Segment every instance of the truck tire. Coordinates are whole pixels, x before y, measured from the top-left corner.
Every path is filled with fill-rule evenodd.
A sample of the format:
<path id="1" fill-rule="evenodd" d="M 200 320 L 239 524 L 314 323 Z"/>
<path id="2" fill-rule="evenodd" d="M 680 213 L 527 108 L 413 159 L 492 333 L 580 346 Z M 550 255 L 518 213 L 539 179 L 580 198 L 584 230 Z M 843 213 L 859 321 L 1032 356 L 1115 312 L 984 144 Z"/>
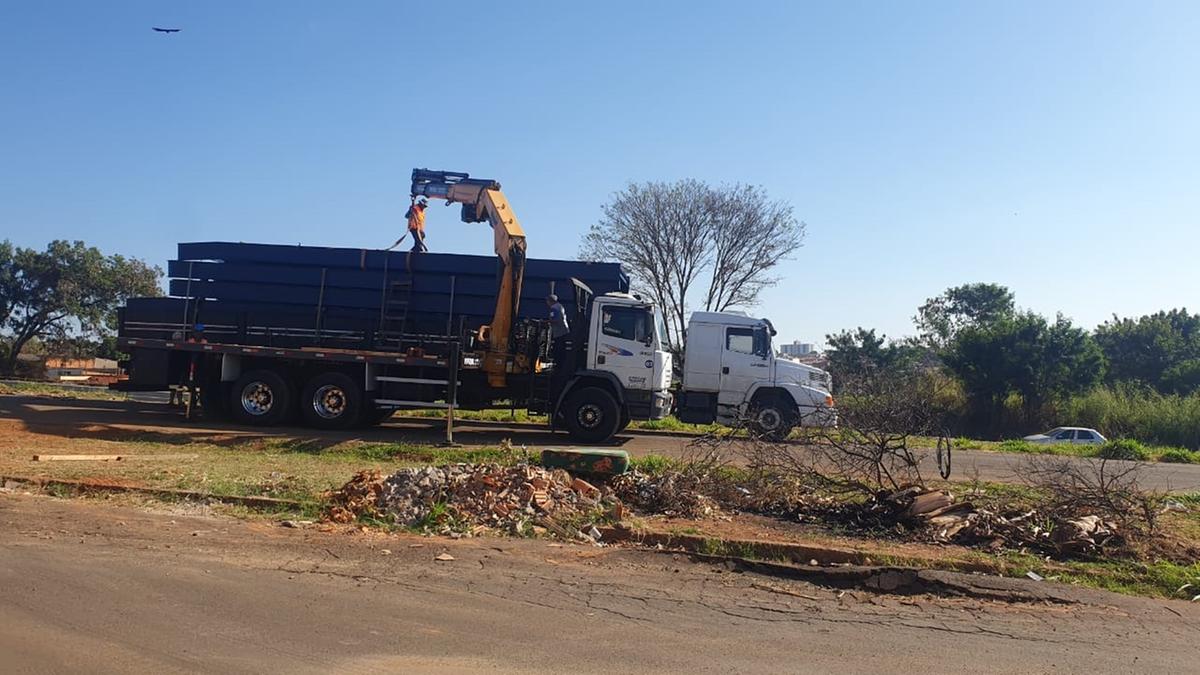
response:
<path id="1" fill-rule="evenodd" d="M 794 406 L 776 397 L 761 400 L 752 404 L 750 410 L 750 425 L 753 432 L 768 440 L 779 441 L 786 439 L 796 424 L 797 415 Z"/>
<path id="2" fill-rule="evenodd" d="M 264 369 L 249 372 L 240 376 L 231 389 L 230 408 L 233 419 L 240 423 L 261 426 L 268 426 L 280 424 L 288 418 L 294 397 L 293 389 L 284 378 L 274 371 Z"/>
<path id="3" fill-rule="evenodd" d="M 332 371 L 319 374 L 310 379 L 303 389 L 300 400 L 300 407 L 305 420 L 309 426 L 322 429 L 345 429 L 357 424 L 363 413 L 363 394 L 357 383 L 349 376 L 340 372 Z"/>
<path id="4" fill-rule="evenodd" d="M 607 441 L 617 432 L 621 421 L 621 414 L 617 402 L 610 393 L 598 387 L 584 387 L 570 394 L 564 404 L 562 409 L 570 437 L 580 441 L 590 443 L 598 443 Z"/>

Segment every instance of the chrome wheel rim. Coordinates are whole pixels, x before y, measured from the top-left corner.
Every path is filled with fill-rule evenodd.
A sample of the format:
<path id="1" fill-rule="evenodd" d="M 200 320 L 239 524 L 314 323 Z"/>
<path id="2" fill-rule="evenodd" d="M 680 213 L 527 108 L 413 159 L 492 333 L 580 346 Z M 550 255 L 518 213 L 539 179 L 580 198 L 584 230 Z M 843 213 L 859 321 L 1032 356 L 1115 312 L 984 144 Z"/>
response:
<path id="1" fill-rule="evenodd" d="M 255 381 L 246 385 L 241 392 L 240 399 L 243 410 L 253 416 L 261 416 L 270 412 L 274 402 L 273 391 L 269 385 L 261 381 Z"/>
<path id="2" fill-rule="evenodd" d="M 345 413 L 347 405 L 347 398 L 344 390 L 339 386 L 330 384 L 318 388 L 314 394 L 312 404 L 314 412 L 319 416 L 325 419 L 336 419 Z"/>

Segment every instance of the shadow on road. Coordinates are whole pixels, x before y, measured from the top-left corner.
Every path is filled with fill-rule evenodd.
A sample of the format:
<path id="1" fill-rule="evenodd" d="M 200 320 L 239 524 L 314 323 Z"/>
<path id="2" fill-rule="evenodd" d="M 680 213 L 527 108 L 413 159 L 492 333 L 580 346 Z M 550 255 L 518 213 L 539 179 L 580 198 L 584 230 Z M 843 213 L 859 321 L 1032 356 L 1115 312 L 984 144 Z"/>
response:
<path id="1" fill-rule="evenodd" d="M 147 442 L 178 445 L 201 442 L 227 447 L 258 439 L 290 439 L 304 445 L 306 451 L 315 452 L 346 441 L 428 444 L 436 444 L 445 440 L 445 423 L 444 419 L 414 420 L 410 418 L 393 420 L 377 427 L 339 431 L 324 431 L 296 426 L 256 427 L 202 419 L 188 422 L 178 410 L 159 403 L 132 400 L 114 401 L 22 396 L 0 396 L 0 419 L 16 419 L 31 433 L 69 438 L 86 438 L 130 442 Z M 496 446 L 506 439 L 518 446 L 575 445 L 566 434 L 525 426 L 512 427 L 473 427 L 468 424 L 454 429 L 454 440 L 464 445 L 479 446 Z M 628 436 L 615 439 L 609 446 L 620 447 L 631 440 Z"/>

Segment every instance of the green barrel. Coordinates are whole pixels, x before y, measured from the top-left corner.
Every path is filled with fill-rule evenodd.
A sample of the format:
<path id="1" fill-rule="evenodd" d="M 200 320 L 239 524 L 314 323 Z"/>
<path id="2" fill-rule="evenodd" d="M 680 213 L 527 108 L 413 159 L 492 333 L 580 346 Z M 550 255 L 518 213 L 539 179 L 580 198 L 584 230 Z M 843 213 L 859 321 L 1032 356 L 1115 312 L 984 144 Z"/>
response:
<path id="1" fill-rule="evenodd" d="M 617 475 L 625 473 L 629 466 L 629 454 L 623 450 L 586 448 L 547 448 L 542 451 L 541 462 L 544 467 L 550 469 L 560 468 L 576 474 L 601 475 Z"/>

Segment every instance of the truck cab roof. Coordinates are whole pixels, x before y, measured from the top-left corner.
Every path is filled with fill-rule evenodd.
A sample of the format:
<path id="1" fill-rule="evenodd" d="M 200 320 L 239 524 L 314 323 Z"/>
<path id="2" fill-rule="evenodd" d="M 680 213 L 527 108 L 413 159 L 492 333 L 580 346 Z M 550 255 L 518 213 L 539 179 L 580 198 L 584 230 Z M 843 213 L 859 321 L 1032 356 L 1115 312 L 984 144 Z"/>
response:
<path id="1" fill-rule="evenodd" d="M 725 325 L 758 326 L 770 323 L 765 320 L 760 318 L 754 318 L 743 312 L 737 311 L 711 312 L 703 311 L 696 311 L 690 316 L 689 323 L 703 323 Z"/>

